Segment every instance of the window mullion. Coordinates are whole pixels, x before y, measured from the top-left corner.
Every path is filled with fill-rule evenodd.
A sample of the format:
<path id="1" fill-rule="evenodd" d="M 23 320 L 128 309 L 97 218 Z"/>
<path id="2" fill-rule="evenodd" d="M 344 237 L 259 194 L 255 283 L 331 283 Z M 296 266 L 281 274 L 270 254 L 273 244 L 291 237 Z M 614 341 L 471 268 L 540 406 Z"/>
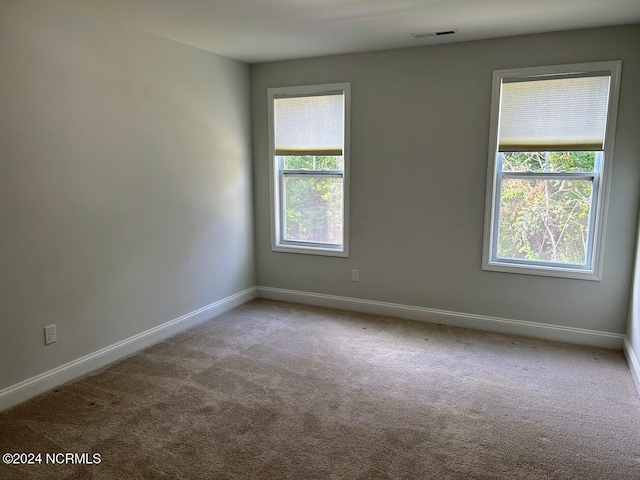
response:
<path id="1" fill-rule="evenodd" d="M 563 172 L 499 172 L 502 178 L 521 179 L 531 179 L 554 180 L 552 179 L 561 180 L 591 180 L 592 182 L 597 173 L 595 172 L 581 172 L 577 173 Z"/>
<path id="2" fill-rule="evenodd" d="M 591 204 L 589 215 L 587 246 L 587 257 L 593 259 L 593 249 L 595 240 L 596 228 L 596 222 L 599 204 L 600 174 L 596 173 L 594 176 L 592 186 L 591 196 L 590 200 Z M 596 155 L 596 166 L 599 162 Z"/>
<path id="3" fill-rule="evenodd" d="M 344 177 L 344 171 L 334 170 L 282 170 L 281 173 L 285 176 L 301 176 L 324 177 Z"/>
<path id="4" fill-rule="evenodd" d="M 280 232 L 280 237 L 281 241 L 284 241 L 286 237 L 285 235 L 286 229 L 286 200 L 285 181 L 285 176 L 282 169 L 280 170 L 279 177 L 279 194 L 280 198 L 279 204 L 280 212 L 279 210 L 280 218 L 279 224 Z M 280 157 L 281 161 L 284 157 Z"/>

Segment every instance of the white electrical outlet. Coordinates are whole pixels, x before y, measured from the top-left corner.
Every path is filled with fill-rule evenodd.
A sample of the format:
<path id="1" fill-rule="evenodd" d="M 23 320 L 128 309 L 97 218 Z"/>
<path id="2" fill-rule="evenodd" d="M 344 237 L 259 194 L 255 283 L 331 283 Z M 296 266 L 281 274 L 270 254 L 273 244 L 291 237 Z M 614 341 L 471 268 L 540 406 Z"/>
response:
<path id="1" fill-rule="evenodd" d="M 48 344 L 56 343 L 57 341 L 56 325 L 55 324 L 44 327 L 45 339 L 45 345 L 50 345 Z"/>
<path id="2" fill-rule="evenodd" d="M 352 269 L 352 281 L 355 282 L 359 282 L 359 269 Z"/>

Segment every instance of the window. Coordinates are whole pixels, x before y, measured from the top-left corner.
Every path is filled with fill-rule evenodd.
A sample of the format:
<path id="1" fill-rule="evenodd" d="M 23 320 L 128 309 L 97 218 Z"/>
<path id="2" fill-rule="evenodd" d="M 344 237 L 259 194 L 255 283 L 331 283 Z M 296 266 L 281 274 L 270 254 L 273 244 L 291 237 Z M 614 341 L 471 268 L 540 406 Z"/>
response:
<path id="1" fill-rule="evenodd" d="M 271 202 L 272 224 L 272 251 L 337 256 L 348 256 L 348 241 L 349 191 L 348 187 L 349 151 L 350 83 L 276 88 L 268 88 L 270 149 L 272 198 Z"/>
<path id="2" fill-rule="evenodd" d="M 483 268 L 487 270 L 598 280 L 601 276 L 603 235 L 605 227 L 607 191 L 611 168 L 621 61 L 494 71 Z"/>

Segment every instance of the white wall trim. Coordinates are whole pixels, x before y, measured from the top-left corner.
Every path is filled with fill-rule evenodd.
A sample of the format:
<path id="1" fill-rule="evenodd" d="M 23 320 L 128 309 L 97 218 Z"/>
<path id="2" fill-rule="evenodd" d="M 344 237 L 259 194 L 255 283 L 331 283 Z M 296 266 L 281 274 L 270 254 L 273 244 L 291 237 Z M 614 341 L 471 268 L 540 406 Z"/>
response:
<path id="1" fill-rule="evenodd" d="M 210 319 L 257 297 L 257 287 L 252 287 L 194 311 L 145 331 L 63 365 L 8 387 L 0 391 L 0 411 L 8 408 L 101 367 L 171 336 L 183 330 Z"/>
<path id="2" fill-rule="evenodd" d="M 416 320 L 508 334 L 519 335 L 593 346 L 616 349 L 622 349 L 624 335 L 607 332 L 496 317 L 390 303 L 347 297 L 267 287 L 258 286 L 258 296 L 262 298 L 356 311 Z"/>
<path id="3" fill-rule="evenodd" d="M 623 349 L 630 371 L 633 380 L 639 395 L 640 395 L 640 364 L 627 337 L 625 335 L 624 341 L 624 345 Z"/>

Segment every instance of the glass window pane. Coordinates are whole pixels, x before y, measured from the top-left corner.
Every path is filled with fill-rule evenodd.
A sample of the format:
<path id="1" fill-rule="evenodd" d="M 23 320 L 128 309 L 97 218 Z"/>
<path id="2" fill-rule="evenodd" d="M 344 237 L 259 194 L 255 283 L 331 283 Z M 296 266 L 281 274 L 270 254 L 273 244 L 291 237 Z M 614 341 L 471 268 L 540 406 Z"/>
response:
<path id="1" fill-rule="evenodd" d="M 587 263 L 588 232 L 591 203 L 592 180 L 503 179 L 501 187 L 500 209 L 497 257 L 505 259 L 515 259 L 584 265 Z"/>
<path id="2" fill-rule="evenodd" d="M 343 236 L 343 178 L 327 177 L 293 176 L 289 175 L 284 178 L 285 212 L 285 218 L 284 239 L 288 241 L 297 241 L 312 242 L 341 245 Z"/>
<path id="3" fill-rule="evenodd" d="M 550 172 L 554 173 L 563 172 L 578 173 L 591 172 L 595 172 L 595 165 L 596 151 L 562 151 L 560 152 L 503 152 L 502 171 L 509 172 L 523 172 L 527 171 L 536 172 Z"/>
<path id="4" fill-rule="evenodd" d="M 284 169 L 291 170 L 299 169 L 318 170 L 335 170 L 344 171 L 344 161 L 342 156 L 312 156 L 284 156 Z"/>

